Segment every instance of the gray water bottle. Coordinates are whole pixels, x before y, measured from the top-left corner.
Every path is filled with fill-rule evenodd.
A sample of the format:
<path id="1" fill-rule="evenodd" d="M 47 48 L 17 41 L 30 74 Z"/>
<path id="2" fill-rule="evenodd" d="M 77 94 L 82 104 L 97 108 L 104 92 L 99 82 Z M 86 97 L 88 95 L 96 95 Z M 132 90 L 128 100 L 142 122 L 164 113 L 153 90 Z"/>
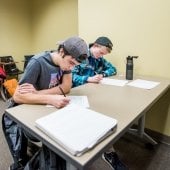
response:
<path id="1" fill-rule="evenodd" d="M 138 56 L 129 56 L 125 59 L 127 59 L 126 68 L 126 79 L 129 80 L 133 80 L 133 58 L 138 58 Z"/>

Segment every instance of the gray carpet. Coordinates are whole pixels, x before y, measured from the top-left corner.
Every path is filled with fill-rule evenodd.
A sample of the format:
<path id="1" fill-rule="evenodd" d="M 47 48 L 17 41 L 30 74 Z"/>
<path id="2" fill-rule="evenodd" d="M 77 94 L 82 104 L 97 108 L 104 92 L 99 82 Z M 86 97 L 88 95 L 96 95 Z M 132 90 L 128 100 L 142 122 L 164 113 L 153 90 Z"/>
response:
<path id="1" fill-rule="evenodd" d="M 166 144 L 163 144 L 159 143 L 156 147 L 152 148 L 147 148 L 145 144 L 135 137 L 128 134 L 125 134 L 119 141 L 115 143 L 114 147 L 122 161 L 128 165 L 129 169 L 130 170 L 169 170 L 170 168 L 170 146 Z M 0 128 L 0 152 L 0 170 L 7 170 L 9 166 L 12 162 L 12 158 L 10 155 L 9 150 L 2 132 L 2 128 Z M 88 169 L 89 170 L 110 170 L 110 167 L 100 158 L 94 162 Z M 2 115 L 3 114 L 6 107 L 6 105 L 0 98 L 0 114 Z M 0 117 L 0 123 L 1 121 L 1 116 Z"/>
<path id="2" fill-rule="evenodd" d="M 2 131 L 2 129 L 1 127 L 0 130 L 0 149 L 1 147 L 0 152 L 1 150 L 0 155 L 0 170 L 7 170 L 9 166 L 12 162 L 12 156 L 11 158 L 10 153 L 6 142 Z M 0 115 L 1 115 L 3 114 L 6 107 L 6 105 L 0 98 Z M 1 116 L 0 117 L 0 126 L 2 127 L 1 122 Z"/>

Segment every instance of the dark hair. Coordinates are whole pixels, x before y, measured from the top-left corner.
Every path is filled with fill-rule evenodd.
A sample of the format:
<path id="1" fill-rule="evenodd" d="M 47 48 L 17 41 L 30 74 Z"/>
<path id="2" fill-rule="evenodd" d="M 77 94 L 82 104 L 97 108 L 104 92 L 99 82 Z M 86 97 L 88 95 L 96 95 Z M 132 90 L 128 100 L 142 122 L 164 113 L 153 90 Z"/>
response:
<path id="1" fill-rule="evenodd" d="M 71 55 L 65 48 L 63 44 L 60 44 L 58 48 L 58 53 L 62 47 L 62 50 L 63 48 L 64 54 L 63 58 L 67 55 Z M 81 55 L 77 58 L 76 59 L 77 61 L 81 63 L 83 61 L 87 58 L 87 54 L 83 54 Z M 74 56 L 71 57 L 76 58 Z"/>
<path id="2" fill-rule="evenodd" d="M 61 48 L 62 50 L 63 48 L 64 53 L 64 57 L 66 55 L 70 55 L 65 48 L 63 44 L 60 44 L 58 47 L 57 51 L 59 52 Z"/>
<path id="3" fill-rule="evenodd" d="M 87 54 L 83 54 L 79 56 L 76 60 L 80 63 L 81 63 L 87 59 Z"/>

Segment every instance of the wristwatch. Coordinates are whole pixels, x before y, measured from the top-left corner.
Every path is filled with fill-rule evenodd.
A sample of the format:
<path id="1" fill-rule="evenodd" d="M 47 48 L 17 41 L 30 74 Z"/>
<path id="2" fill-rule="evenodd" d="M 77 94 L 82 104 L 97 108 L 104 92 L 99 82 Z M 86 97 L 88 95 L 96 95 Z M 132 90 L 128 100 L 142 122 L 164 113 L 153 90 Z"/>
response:
<path id="1" fill-rule="evenodd" d="M 66 70 L 68 71 L 63 71 L 63 74 L 70 74 L 71 72 L 71 70 Z"/>

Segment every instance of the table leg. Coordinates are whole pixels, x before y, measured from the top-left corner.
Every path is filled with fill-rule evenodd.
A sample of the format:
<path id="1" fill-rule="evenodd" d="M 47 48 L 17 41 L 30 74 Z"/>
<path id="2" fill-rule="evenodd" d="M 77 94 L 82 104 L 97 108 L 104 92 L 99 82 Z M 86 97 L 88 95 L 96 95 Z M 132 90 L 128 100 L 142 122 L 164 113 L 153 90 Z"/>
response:
<path id="1" fill-rule="evenodd" d="M 79 170 L 77 168 L 68 162 L 66 164 L 66 170 Z"/>
<path id="2" fill-rule="evenodd" d="M 138 136 L 139 137 L 144 139 L 150 143 L 154 145 L 158 144 L 157 143 L 156 141 L 147 134 L 146 134 L 144 130 L 145 126 L 145 113 L 140 119 L 139 117 L 138 124 L 138 128 L 136 129 L 130 128 L 129 131 L 130 133 Z"/>

